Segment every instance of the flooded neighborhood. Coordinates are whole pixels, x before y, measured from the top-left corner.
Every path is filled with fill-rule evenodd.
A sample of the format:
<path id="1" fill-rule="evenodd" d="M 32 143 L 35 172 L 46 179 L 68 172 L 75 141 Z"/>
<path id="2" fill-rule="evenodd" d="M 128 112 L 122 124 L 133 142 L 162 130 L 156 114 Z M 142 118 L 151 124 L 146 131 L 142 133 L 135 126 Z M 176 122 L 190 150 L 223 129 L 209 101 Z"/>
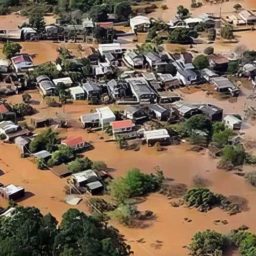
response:
<path id="1" fill-rule="evenodd" d="M 0 241 L 0 255 L 47 255 L 161 256 L 250 256 L 256 255 L 256 225 L 254 221 L 256 210 L 256 67 L 256 0 L 213 0 L 109 1 L 76 1 L 47 1 L 43 2 L 11 1 L 0 3 Z"/>

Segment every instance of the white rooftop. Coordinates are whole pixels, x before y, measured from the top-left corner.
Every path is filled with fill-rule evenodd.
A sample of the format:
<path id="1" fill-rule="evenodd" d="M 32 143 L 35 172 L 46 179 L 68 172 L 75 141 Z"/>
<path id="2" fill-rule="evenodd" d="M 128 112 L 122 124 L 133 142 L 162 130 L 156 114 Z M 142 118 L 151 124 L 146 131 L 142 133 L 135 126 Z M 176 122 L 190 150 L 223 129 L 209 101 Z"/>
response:
<path id="1" fill-rule="evenodd" d="M 73 87 L 69 88 L 71 94 L 83 94 L 84 92 L 83 88 L 79 86 L 75 86 L 77 87 Z"/>
<path id="2" fill-rule="evenodd" d="M 108 107 L 103 107 L 101 108 L 97 108 L 96 110 L 99 115 L 100 118 L 105 119 L 113 118 L 115 121 L 115 116 L 111 109 Z"/>
<path id="3" fill-rule="evenodd" d="M 78 173 L 72 174 L 72 177 L 79 183 L 84 182 L 93 177 L 97 177 L 97 175 L 94 170 L 88 169 L 90 170 L 86 170 Z"/>
<path id="4" fill-rule="evenodd" d="M 11 184 L 6 186 L 2 188 L 1 188 L 6 194 L 7 195 L 11 195 L 23 190 L 25 189 L 22 187 Z"/>
<path id="5" fill-rule="evenodd" d="M 170 138 L 170 137 L 167 130 L 165 129 L 158 129 L 156 130 L 144 131 L 144 136 L 146 140 L 155 139 L 157 139 Z"/>
<path id="6" fill-rule="evenodd" d="M 71 78 L 69 77 L 62 77 L 64 78 L 60 78 L 54 79 L 52 80 L 55 85 L 57 86 L 58 83 L 64 83 L 65 85 L 72 84 L 73 83 Z"/>

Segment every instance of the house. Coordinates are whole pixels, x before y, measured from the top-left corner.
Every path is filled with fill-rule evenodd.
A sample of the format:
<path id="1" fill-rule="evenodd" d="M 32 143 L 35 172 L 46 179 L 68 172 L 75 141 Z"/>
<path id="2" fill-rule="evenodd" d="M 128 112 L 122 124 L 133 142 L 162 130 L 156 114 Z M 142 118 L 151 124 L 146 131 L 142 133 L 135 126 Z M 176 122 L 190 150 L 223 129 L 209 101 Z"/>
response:
<path id="1" fill-rule="evenodd" d="M 85 97 L 88 101 L 89 100 L 93 101 L 98 102 L 101 96 L 101 90 L 100 86 L 97 83 L 90 81 L 87 82 L 82 84 L 82 87 L 85 93 Z"/>
<path id="2" fill-rule="evenodd" d="M 182 101 L 177 101 L 172 104 L 172 105 L 175 110 L 176 110 L 180 117 L 185 118 L 189 118 L 194 115 L 199 114 L 201 114 L 201 112 L 198 107 L 198 106 L 192 104 L 186 103 Z"/>
<path id="3" fill-rule="evenodd" d="M 240 18 L 246 22 L 246 24 L 252 24 L 256 23 L 256 15 L 252 12 L 248 10 L 242 10 L 239 12 L 239 16 L 242 17 Z"/>
<path id="4" fill-rule="evenodd" d="M 214 105 L 210 104 L 202 104 L 198 107 L 201 112 L 205 115 L 212 121 L 222 121 L 223 115 L 223 109 Z"/>
<path id="5" fill-rule="evenodd" d="M 154 145 L 157 142 L 166 144 L 164 143 L 167 143 L 167 145 L 170 141 L 170 136 L 167 130 L 165 129 L 158 129 L 156 130 L 144 131 L 144 138 L 147 144 L 150 146 Z"/>
<path id="6" fill-rule="evenodd" d="M 77 150 L 88 149 L 90 146 L 90 144 L 86 142 L 83 138 L 79 136 L 80 137 L 71 137 L 66 139 L 61 142 L 61 144 L 69 147 L 73 149 L 73 150 Z"/>
<path id="7" fill-rule="evenodd" d="M 163 86 L 166 90 L 176 88 L 180 86 L 180 81 L 175 77 L 174 77 L 170 74 L 166 74 L 158 73 L 159 80 L 160 80 Z"/>
<path id="8" fill-rule="evenodd" d="M 28 153 L 29 149 L 28 151 L 28 146 L 30 142 L 30 140 L 28 138 L 20 136 L 19 136 L 15 138 L 14 141 L 15 145 L 17 146 L 21 153 L 21 155 L 26 155 L 24 154 Z"/>
<path id="9" fill-rule="evenodd" d="M 136 77 L 138 78 L 128 78 L 125 80 L 130 86 L 132 92 L 135 97 L 136 97 L 137 101 L 137 102 L 144 103 L 152 103 L 156 102 L 157 98 L 157 96 L 153 89 L 150 87 L 145 79 L 141 77 Z"/>
<path id="10" fill-rule="evenodd" d="M 162 60 L 159 54 L 155 52 L 149 52 L 144 54 L 146 60 L 148 64 L 151 68 L 157 68 L 157 66 L 162 65 L 167 63 L 163 61 Z"/>
<path id="11" fill-rule="evenodd" d="M 133 129 L 135 128 L 135 124 L 131 121 L 133 120 L 127 119 L 129 120 L 125 120 L 115 121 L 111 123 L 113 136 L 115 139 L 119 137 L 128 138 L 132 138 L 137 137 L 137 132 Z"/>
<path id="12" fill-rule="evenodd" d="M 97 113 L 90 113 L 80 116 L 80 120 L 83 126 L 83 128 L 94 127 L 99 127 L 100 123 L 99 114 Z"/>
<path id="13" fill-rule="evenodd" d="M 97 112 L 99 116 L 99 120 L 100 126 L 102 129 L 107 125 L 108 125 L 112 122 L 116 120 L 116 116 L 115 115 L 109 107 L 102 107 L 100 108 L 96 108 L 96 112 Z"/>
<path id="14" fill-rule="evenodd" d="M 93 65 L 92 68 L 92 73 L 97 77 L 101 77 L 106 75 L 110 75 L 113 74 L 113 68 L 109 63 L 105 62 L 101 62 L 101 63 L 96 64 L 98 65 Z"/>
<path id="15" fill-rule="evenodd" d="M 19 128 L 19 125 L 14 124 L 14 122 L 7 120 L 9 121 L 1 121 L 0 124 L 0 134 L 3 134 L 7 136 L 7 135 L 15 132 L 19 130 L 20 126 Z"/>
<path id="16" fill-rule="evenodd" d="M 0 59 L 0 73 L 7 73 L 9 69 L 9 64 L 10 66 L 9 61 L 10 60 L 5 59 Z"/>
<path id="17" fill-rule="evenodd" d="M 194 70 L 190 69 L 185 69 L 179 66 L 177 69 L 177 71 L 176 78 L 180 80 L 183 85 L 190 85 L 196 83 L 198 79 L 198 76 Z"/>
<path id="18" fill-rule="evenodd" d="M 20 54 L 11 58 L 11 62 L 14 69 L 17 73 L 26 71 L 34 67 L 32 59 L 28 54 Z"/>
<path id="19" fill-rule="evenodd" d="M 132 120 L 136 122 L 140 121 L 144 121 L 148 119 L 148 116 L 145 110 L 145 109 L 140 106 L 129 106 L 125 108 L 124 112 L 124 116 L 127 118 Z"/>
<path id="20" fill-rule="evenodd" d="M 242 125 L 242 120 L 240 119 L 234 115 L 226 115 L 223 119 L 225 125 L 229 128 L 233 130 L 240 130 Z"/>
<path id="21" fill-rule="evenodd" d="M 24 40 L 33 40 L 37 39 L 37 34 L 36 30 L 30 27 L 22 27 L 21 30 L 21 39 Z"/>
<path id="22" fill-rule="evenodd" d="M 158 98 L 159 104 L 167 104 L 172 103 L 176 101 L 180 101 L 182 99 L 181 96 L 176 93 L 169 91 L 161 91 L 163 92 L 158 92 L 159 96 L 159 100 Z"/>
<path id="23" fill-rule="evenodd" d="M 127 97 L 132 96 L 132 93 L 128 83 L 126 81 L 120 80 L 117 81 L 113 79 L 107 82 L 107 89 L 110 96 L 115 100 Z"/>
<path id="24" fill-rule="evenodd" d="M 5 141 L 9 141 L 13 140 L 17 137 L 22 136 L 28 136 L 31 132 L 27 129 L 23 129 L 18 125 L 17 125 L 13 122 L 9 120 L 8 121 L 4 121 L 0 122 L 0 135 L 6 136 L 5 137 Z"/>
<path id="25" fill-rule="evenodd" d="M 136 16 L 130 19 L 130 26 L 132 30 L 132 32 L 147 32 L 150 27 L 150 25 L 151 23 L 149 18 L 145 16 Z"/>
<path id="26" fill-rule="evenodd" d="M 102 192 L 104 188 L 102 184 L 99 180 L 99 178 L 95 171 L 94 171 L 90 169 L 88 170 L 87 170 L 77 173 L 71 175 L 71 178 L 74 184 L 79 190 L 84 191 L 87 189 L 93 194 L 101 193 Z M 94 183 L 95 182 L 97 183 Z M 92 185 L 89 185 L 90 184 Z"/>
<path id="27" fill-rule="evenodd" d="M 0 188 L 0 195 L 4 198 L 8 200 L 17 200 L 25 196 L 25 189 L 23 187 L 14 185 L 13 184 L 9 184 L 9 185 L 1 187 Z"/>
<path id="28" fill-rule="evenodd" d="M 57 176 L 61 178 L 69 176 L 71 173 L 71 171 L 69 170 L 67 165 L 65 164 L 61 164 L 59 165 L 53 166 L 51 169 L 52 173 L 53 173 Z"/>
<path id="29" fill-rule="evenodd" d="M 21 40 L 21 30 L 19 29 L 0 29 L 0 39 L 3 40 Z"/>
<path id="30" fill-rule="evenodd" d="M 204 81 L 210 82 L 212 78 L 214 78 L 220 76 L 210 69 L 206 68 L 201 70 L 201 76 L 206 80 Z"/>
<path id="31" fill-rule="evenodd" d="M 187 27 L 188 26 L 189 28 L 193 28 L 194 27 L 200 23 L 201 23 L 204 21 L 200 18 L 193 18 L 191 17 L 184 20 L 184 21 Z"/>
<path id="32" fill-rule="evenodd" d="M 9 106 L 3 103 L 1 103 L 0 106 L 0 121 L 9 120 L 16 121 L 16 113 L 13 112 L 9 110 Z"/>
<path id="33" fill-rule="evenodd" d="M 215 70 L 218 71 L 223 72 L 227 71 L 229 60 L 227 58 L 220 54 L 213 54 L 208 56 L 209 60 L 210 67 Z"/>
<path id="34" fill-rule="evenodd" d="M 56 86 L 60 83 L 65 85 L 66 88 L 67 86 L 67 88 L 72 86 L 73 84 L 73 82 L 71 78 L 69 77 L 62 77 L 64 78 L 60 78 L 54 79 L 52 80 L 55 86 Z"/>
<path id="35" fill-rule="evenodd" d="M 170 116 L 170 111 L 167 109 L 158 104 L 151 104 L 149 105 L 148 106 L 149 116 L 155 119 L 158 119 L 160 121 L 167 121 Z"/>
<path id="36" fill-rule="evenodd" d="M 214 77 L 216 78 L 212 78 L 211 81 L 215 88 L 215 90 L 221 93 L 227 93 L 231 95 L 232 96 L 238 96 L 240 92 L 240 89 L 235 85 L 227 78 L 223 77 Z"/>
<path id="37" fill-rule="evenodd" d="M 51 157 L 51 153 L 46 150 L 42 150 L 38 152 L 33 154 L 33 156 L 37 159 L 49 159 Z"/>
<path id="38" fill-rule="evenodd" d="M 139 54 L 134 51 L 126 51 L 123 56 L 123 60 L 125 64 L 127 64 L 128 67 L 137 68 L 142 68 L 144 65 L 144 58 L 143 56 Z"/>
<path id="39" fill-rule="evenodd" d="M 36 77 L 36 81 L 37 83 L 39 88 L 39 92 L 44 96 L 47 96 L 54 95 L 55 91 L 56 91 L 56 87 L 54 83 L 52 82 L 48 76 L 43 75 Z"/>
<path id="40" fill-rule="evenodd" d="M 123 51 L 123 48 L 122 48 L 120 43 L 112 43 L 108 44 L 100 44 L 98 45 L 98 49 L 101 55 L 103 56 L 107 53 L 110 53 L 114 55 L 122 55 Z"/>
<path id="41" fill-rule="evenodd" d="M 69 89 L 72 99 L 77 100 L 84 100 L 85 98 L 85 93 L 82 87 L 80 86 L 75 86 L 77 87 L 73 87 L 69 88 Z"/>

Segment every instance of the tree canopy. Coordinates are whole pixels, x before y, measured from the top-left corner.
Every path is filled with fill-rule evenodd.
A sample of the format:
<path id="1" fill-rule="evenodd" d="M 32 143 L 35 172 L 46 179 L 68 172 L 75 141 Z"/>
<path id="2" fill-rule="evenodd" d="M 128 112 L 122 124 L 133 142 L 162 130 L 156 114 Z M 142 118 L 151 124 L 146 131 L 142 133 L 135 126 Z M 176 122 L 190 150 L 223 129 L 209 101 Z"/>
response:
<path id="1" fill-rule="evenodd" d="M 21 48 L 22 48 L 20 44 L 13 42 L 8 41 L 8 42 L 5 43 L 3 49 L 3 53 L 7 56 L 5 57 L 10 58 L 12 57 L 18 53 L 20 52 Z"/>
<path id="2" fill-rule="evenodd" d="M 123 239 L 115 229 L 94 219 L 75 209 L 70 209 L 65 213 L 59 226 L 57 226 L 57 220 L 50 214 L 43 216 L 37 208 L 31 207 L 25 208 L 17 207 L 11 217 L 0 217 L 0 239 L 1 255 L 29 255 L 34 256 L 43 255 L 48 256 L 53 255 L 57 256 L 78 255 L 84 255 L 88 256 L 93 255 L 116 256 L 127 256 L 131 255 L 130 247 L 126 245 Z"/>
<path id="3" fill-rule="evenodd" d="M 198 69 L 201 70 L 208 67 L 209 65 L 209 61 L 207 56 L 202 54 L 197 56 L 196 56 L 193 61 L 193 65 Z"/>

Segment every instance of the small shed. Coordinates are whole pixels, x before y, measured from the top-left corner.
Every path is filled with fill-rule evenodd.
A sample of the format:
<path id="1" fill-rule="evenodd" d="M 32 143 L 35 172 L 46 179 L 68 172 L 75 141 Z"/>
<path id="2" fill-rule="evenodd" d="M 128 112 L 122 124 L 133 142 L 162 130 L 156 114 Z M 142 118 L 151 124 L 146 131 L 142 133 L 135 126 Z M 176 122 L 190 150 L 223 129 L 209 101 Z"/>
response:
<path id="1" fill-rule="evenodd" d="M 73 174 L 71 176 L 74 183 L 78 188 L 83 187 L 85 187 L 87 183 L 93 182 L 98 180 L 98 176 L 94 170 L 89 169 L 87 170 Z"/>
<path id="2" fill-rule="evenodd" d="M 242 120 L 237 117 L 234 115 L 226 115 L 223 120 L 225 125 L 229 128 L 233 130 L 240 130 L 242 125 Z"/>
<path id="3" fill-rule="evenodd" d="M 103 189 L 104 189 L 103 185 L 100 181 L 96 180 L 98 181 L 88 182 L 90 183 L 86 184 L 86 187 L 91 194 L 94 195 L 102 193 Z"/>
<path id="4" fill-rule="evenodd" d="M 24 137 L 20 136 L 18 138 L 17 136 L 14 140 L 15 145 L 18 147 L 22 155 L 23 154 L 24 154 L 28 152 L 28 145 L 30 142 L 30 140 Z"/>
<path id="5" fill-rule="evenodd" d="M 59 83 L 63 83 L 66 87 L 71 87 L 73 83 L 72 79 L 69 77 L 62 77 L 64 78 L 60 78 L 54 79 L 52 80 L 56 87 Z"/>
<path id="6" fill-rule="evenodd" d="M 51 153 L 46 150 L 41 150 L 43 151 L 40 151 L 36 153 L 33 154 L 33 156 L 37 159 L 47 159 L 51 157 Z"/>

